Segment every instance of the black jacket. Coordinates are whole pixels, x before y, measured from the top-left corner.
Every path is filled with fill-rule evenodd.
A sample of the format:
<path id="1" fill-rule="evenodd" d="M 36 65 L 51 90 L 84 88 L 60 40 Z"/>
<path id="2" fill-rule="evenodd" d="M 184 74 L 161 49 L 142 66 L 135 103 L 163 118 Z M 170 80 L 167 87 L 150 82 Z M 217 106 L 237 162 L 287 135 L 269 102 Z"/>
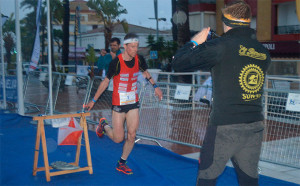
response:
<path id="1" fill-rule="evenodd" d="M 210 117 L 210 124 L 217 125 L 221 125 L 243 123 L 248 123 L 263 120 L 262 105 L 262 99 L 264 79 L 269 65 L 271 63 L 269 52 L 262 44 L 257 41 L 255 31 L 252 29 L 244 27 L 238 27 L 230 30 L 221 37 L 216 39 L 211 40 L 195 47 L 194 48 L 192 43 L 188 43 L 178 50 L 173 59 L 172 63 L 174 70 L 183 72 L 185 71 L 206 70 L 210 70 L 212 74 L 213 88 L 213 98 L 212 111 Z"/>

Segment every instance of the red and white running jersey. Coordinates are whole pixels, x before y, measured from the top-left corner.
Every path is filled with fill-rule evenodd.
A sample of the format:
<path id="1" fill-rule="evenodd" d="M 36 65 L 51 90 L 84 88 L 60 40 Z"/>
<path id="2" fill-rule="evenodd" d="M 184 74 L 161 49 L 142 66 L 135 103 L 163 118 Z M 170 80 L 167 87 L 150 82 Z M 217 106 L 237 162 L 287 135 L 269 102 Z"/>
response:
<path id="1" fill-rule="evenodd" d="M 137 102 L 138 102 L 137 86 L 137 82 L 139 71 L 139 67 L 138 58 L 137 54 L 134 59 L 134 66 L 131 68 L 127 67 L 124 60 L 123 59 L 122 54 L 118 55 L 118 56 L 120 63 L 120 73 L 116 76 L 113 77 L 113 88 L 112 105 L 126 105 L 133 104 Z"/>

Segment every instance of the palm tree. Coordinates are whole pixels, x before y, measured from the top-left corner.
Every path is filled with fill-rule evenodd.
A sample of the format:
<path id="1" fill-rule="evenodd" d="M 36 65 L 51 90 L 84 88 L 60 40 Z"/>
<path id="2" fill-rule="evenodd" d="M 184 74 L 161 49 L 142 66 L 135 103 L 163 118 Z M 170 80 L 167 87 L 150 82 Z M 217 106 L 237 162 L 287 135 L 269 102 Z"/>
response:
<path id="1" fill-rule="evenodd" d="M 64 32 L 63 38 L 62 55 L 62 64 L 64 65 L 68 65 L 69 51 L 69 27 L 70 15 L 70 11 L 69 0 L 63 0 L 64 13 L 63 22 L 63 34 Z"/>
<path id="2" fill-rule="evenodd" d="M 35 16 L 37 16 L 30 13 L 20 21 L 20 27 L 21 33 L 20 31 L 21 37 L 21 41 L 22 59 L 25 61 L 30 61 L 31 59 L 32 51 L 34 43 L 35 38 L 35 34 L 33 34 L 33 33 L 36 28 L 35 23 L 36 22 L 31 20 L 35 20 Z"/>
<path id="3" fill-rule="evenodd" d="M 152 35 L 148 35 L 147 40 L 146 44 L 147 43 L 148 44 L 147 47 L 149 47 L 151 51 L 152 50 L 156 50 L 156 41 L 154 36 Z"/>
<path id="4" fill-rule="evenodd" d="M 186 14 L 187 18 L 186 22 L 183 24 L 178 24 L 178 32 L 177 39 L 179 47 L 183 46 L 186 42 L 190 41 L 190 32 L 189 25 L 188 2 L 187 0 L 178 0 L 177 5 L 177 11 L 182 11 Z"/>
<path id="5" fill-rule="evenodd" d="M 53 26 L 53 22 L 57 24 L 61 22 L 62 22 L 63 14 L 63 8 L 62 3 L 58 0 L 51 0 L 50 3 L 50 22 L 51 40 L 51 57 L 52 67 L 52 71 L 56 71 L 55 63 L 54 52 L 54 41 Z"/>
<path id="6" fill-rule="evenodd" d="M 28 61 L 30 61 L 35 39 L 35 34 L 32 34 L 34 29 L 35 31 L 37 27 L 36 22 L 37 0 L 25 0 L 21 2 L 20 7 L 24 9 L 33 9 L 33 11 L 28 13 L 25 18 L 21 21 L 23 26 L 21 29 L 22 30 L 21 34 L 22 42 L 22 50 L 24 54 L 25 54 Z M 43 64 L 45 61 L 44 55 L 45 45 L 44 41 L 46 37 L 45 26 L 46 24 L 44 7 L 41 10 L 41 20 L 40 25 L 42 34 L 41 37 L 41 52 L 42 56 L 41 60 Z M 28 43 L 32 43 L 31 47 L 28 47 Z"/>
<path id="7" fill-rule="evenodd" d="M 5 56 L 7 60 L 8 68 L 8 69 L 12 69 L 13 68 L 11 62 L 12 53 L 11 52 L 13 51 L 15 44 L 13 37 L 14 38 L 15 24 L 15 20 L 13 18 L 14 14 L 12 13 L 3 26 L 3 33 L 4 47 L 6 51 L 6 55 Z"/>
<path id="8" fill-rule="evenodd" d="M 103 23 L 104 27 L 105 45 L 105 49 L 108 49 L 109 45 L 109 42 L 112 37 L 112 33 L 115 25 L 118 24 L 122 24 L 123 27 L 126 34 L 128 31 L 128 25 L 125 19 L 120 21 L 118 18 L 121 14 L 127 14 L 127 10 L 122 7 L 118 1 L 119 0 L 90 0 L 87 2 L 87 6 L 93 10 L 95 10 L 100 19 Z"/>
<path id="9" fill-rule="evenodd" d="M 32 9 L 33 7 L 33 12 L 28 13 L 27 16 L 23 20 L 26 26 L 27 27 L 31 29 L 26 29 L 28 30 L 26 31 L 31 30 L 27 35 L 32 37 L 32 30 L 36 29 L 36 22 L 31 20 L 35 20 L 37 8 L 37 1 L 35 0 L 25 0 L 21 2 L 21 7 L 25 9 Z M 52 21 L 56 23 L 61 22 L 62 18 L 62 8 L 63 10 L 62 3 L 58 0 L 51 0 L 50 3 L 50 23 L 52 23 Z M 45 60 L 44 57 L 45 44 L 46 32 L 45 28 L 47 23 L 45 7 L 46 7 L 46 2 L 44 2 L 42 7 L 41 8 L 41 20 L 40 24 L 41 24 L 42 37 L 41 41 L 42 47 L 42 62 L 46 61 Z M 50 24 L 51 38 L 51 43 L 50 45 L 52 50 L 51 51 L 51 57 L 52 71 L 56 71 L 54 58 L 53 49 L 53 40 L 54 40 L 52 32 L 52 24 Z M 26 40 L 26 35 L 25 38 Z M 33 39 L 34 41 L 34 36 Z M 27 48 L 29 47 L 24 47 Z"/>
<path id="10" fill-rule="evenodd" d="M 177 3 L 176 10 L 179 11 L 183 11 L 186 15 L 187 18 L 185 23 L 181 24 L 177 24 L 177 38 L 178 46 L 181 47 L 190 40 L 190 35 L 189 22 L 188 5 L 188 0 L 178 0 Z M 186 83 L 191 83 L 191 80 L 192 76 L 178 76 L 180 82 L 181 81 L 182 81 Z"/>
<path id="11" fill-rule="evenodd" d="M 172 23 L 172 29 L 173 41 L 177 41 L 177 37 L 178 31 L 177 26 L 174 22 L 172 17 L 171 21 Z M 176 0 L 172 0 L 172 16 L 176 11 Z"/>
<path id="12" fill-rule="evenodd" d="M 60 42 L 61 41 L 63 41 L 63 36 L 64 34 L 62 30 L 54 29 L 53 30 L 53 38 L 58 47 L 58 53 L 60 53 L 62 48 L 62 46 Z"/>
<path id="13" fill-rule="evenodd" d="M 163 37 L 159 37 L 157 41 L 153 35 L 148 35 L 147 42 L 148 45 L 146 46 L 150 48 L 150 50 L 154 50 L 158 51 L 158 60 L 156 63 L 158 64 L 159 62 L 166 61 L 167 65 L 168 66 L 172 65 L 171 64 L 172 57 L 176 51 L 177 49 L 177 42 L 171 41 L 166 41 Z"/>

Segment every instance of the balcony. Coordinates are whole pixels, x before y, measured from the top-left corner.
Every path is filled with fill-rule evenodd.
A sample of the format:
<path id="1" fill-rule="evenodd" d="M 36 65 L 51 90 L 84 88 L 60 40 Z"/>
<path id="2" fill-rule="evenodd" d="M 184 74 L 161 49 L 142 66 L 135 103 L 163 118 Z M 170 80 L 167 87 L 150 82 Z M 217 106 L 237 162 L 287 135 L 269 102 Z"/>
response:
<path id="1" fill-rule="evenodd" d="M 275 27 L 276 31 L 275 29 L 275 33 L 279 35 L 284 34 L 300 34 L 300 25 L 291 25 L 287 26 L 279 26 Z"/>

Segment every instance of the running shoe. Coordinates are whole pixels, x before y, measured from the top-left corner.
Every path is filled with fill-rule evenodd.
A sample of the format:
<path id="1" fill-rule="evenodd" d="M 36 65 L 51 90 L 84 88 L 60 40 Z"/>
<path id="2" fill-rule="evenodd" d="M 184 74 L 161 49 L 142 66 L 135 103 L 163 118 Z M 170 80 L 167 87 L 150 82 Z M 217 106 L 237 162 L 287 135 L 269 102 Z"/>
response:
<path id="1" fill-rule="evenodd" d="M 104 133 L 105 133 L 104 126 L 108 124 L 107 120 L 105 119 L 107 118 L 101 118 L 98 125 L 96 129 L 96 133 L 99 138 L 103 137 Z"/>
<path id="2" fill-rule="evenodd" d="M 121 163 L 118 161 L 117 165 L 116 170 L 118 170 L 118 171 L 123 173 L 129 175 L 133 174 L 132 170 L 128 167 L 126 163 Z"/>

